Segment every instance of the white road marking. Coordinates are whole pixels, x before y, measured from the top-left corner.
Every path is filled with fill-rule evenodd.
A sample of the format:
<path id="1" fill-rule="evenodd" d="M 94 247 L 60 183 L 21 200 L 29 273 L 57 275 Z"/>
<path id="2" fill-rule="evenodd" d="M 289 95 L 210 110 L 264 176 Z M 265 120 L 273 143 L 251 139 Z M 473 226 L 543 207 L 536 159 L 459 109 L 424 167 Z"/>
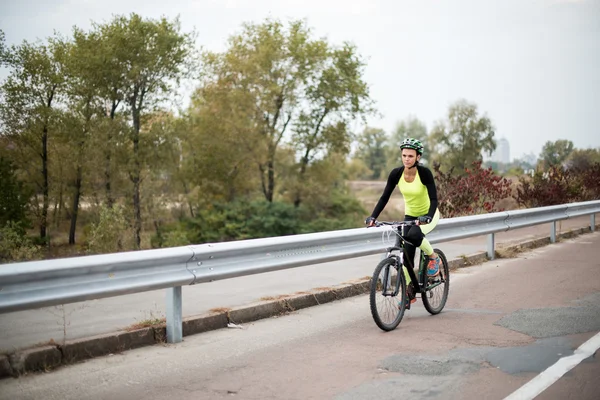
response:
<path id="1" fill-rule="evenodd" d="M 575 350 L 574 354 L 570 356 L 561 358 L 554 364 L 503 400 L 529 400 L 533 399 L 558 380 L 566 373 L 572 369 L 585 359 L 593 355 L 600 347 L 600 332 L 599 332 Z"/>

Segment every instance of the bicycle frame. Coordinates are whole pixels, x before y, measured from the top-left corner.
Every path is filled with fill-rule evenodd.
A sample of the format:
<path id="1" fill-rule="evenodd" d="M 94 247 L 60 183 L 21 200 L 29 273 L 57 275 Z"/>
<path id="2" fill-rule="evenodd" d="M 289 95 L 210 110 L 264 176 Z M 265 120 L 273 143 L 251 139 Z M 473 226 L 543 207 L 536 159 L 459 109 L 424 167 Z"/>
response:
<path id="1" fill-rule="evenodd" d="M 422 251 L 419 258 L 419 277 L 417 277 L 414 271 L 414 260 L 407 260 L 408 267 L 404 264 L 405 246 L 406 241 L 400 232 L 396 235 L 396 241 L 395 246 L 386 248 L 386 258 L 395 258 L 395 264 L 402 267 L 402 269 L 406 268 L 412 282 L 418 282 L 418 285 L 413 285 L 417 293 L 423 294 L 432 289 L 440 285 L 443 282 L 437 282 L 427 286 L 428 280 L 426 274 L 425 267 L 427 264 L 426 256 Z M 398 278 L 397 280 L 394 291 L 391 295 L 393 296 L 397 296 L 400 288 L 400 281 Z M 389 281 L 389 268 L 384 274 L 385 283 Z M 400 267 L 397 267 L 398 273 L 400 273 Z M 393 253 L 398 250 L 400 254 Z"/>

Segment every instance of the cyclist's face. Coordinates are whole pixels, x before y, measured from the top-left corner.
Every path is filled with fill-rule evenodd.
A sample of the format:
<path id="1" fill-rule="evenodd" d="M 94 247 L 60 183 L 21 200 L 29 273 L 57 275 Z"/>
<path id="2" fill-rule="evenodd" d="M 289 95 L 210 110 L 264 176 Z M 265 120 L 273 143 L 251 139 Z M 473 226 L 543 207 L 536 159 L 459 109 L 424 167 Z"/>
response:
<path id="1" fill-rule="evenodd" d="M 420 155 L 417 155 L 417 154 L 416 150 L 412 149 L 402 149 L 402 154 L 401 152 L 403 165 L 408 168 L 408 167 L 412 167 L 416 162 L 420 160 Z"/>

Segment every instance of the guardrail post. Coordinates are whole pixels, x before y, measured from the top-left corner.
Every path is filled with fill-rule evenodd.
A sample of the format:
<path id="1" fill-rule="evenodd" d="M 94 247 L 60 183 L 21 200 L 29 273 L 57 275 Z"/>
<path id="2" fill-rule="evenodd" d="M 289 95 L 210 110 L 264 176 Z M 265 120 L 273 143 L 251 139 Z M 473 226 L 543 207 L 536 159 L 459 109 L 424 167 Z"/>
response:
<path id="1" fill-rule="evenodd" d="M 166 292 L 166 325 L 167 343 L 178 343 L 182 341 L 182 286 L 177 286 L 172 288 L 168 288 Z"/>
<path id="2" fill-rule="evenodd" d="M 595 230 L 595 215 L 593 212 L 590 217 L 590 221 L 591 231 L 594 232 Z"/>
<path id="3" fill-rule="evenodd" d="M 551 243 L 555 243 L 556 241 L 556 221 L 552 221 L 551 226 L 551 233 L 550 240 L 551 238 Z"/>
<path id="4" fill-rule="evenodd" d="M 488 257 L 491 261 L 495 259 L 495 240 L 494 233 L 490 233 L 489 235 L 488 233 L 488 240 L 487 253 Z"/>

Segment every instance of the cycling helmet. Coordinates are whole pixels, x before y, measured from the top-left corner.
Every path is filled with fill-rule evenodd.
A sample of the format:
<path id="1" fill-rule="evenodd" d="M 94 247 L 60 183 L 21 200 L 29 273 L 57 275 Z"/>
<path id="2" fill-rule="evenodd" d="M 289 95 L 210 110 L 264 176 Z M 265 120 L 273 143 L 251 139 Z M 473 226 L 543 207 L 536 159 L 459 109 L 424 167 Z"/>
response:
<path id="1" fill-rule="evenodd" d="M 400 149 L 412 149 L 416 150 L 418 155 L 422 155 L 424 150 L 424 147 L 421 141 L 418 140 L 413 138 L 407 138 L 405 139 L 404 139 L 400 146 Z"/>

